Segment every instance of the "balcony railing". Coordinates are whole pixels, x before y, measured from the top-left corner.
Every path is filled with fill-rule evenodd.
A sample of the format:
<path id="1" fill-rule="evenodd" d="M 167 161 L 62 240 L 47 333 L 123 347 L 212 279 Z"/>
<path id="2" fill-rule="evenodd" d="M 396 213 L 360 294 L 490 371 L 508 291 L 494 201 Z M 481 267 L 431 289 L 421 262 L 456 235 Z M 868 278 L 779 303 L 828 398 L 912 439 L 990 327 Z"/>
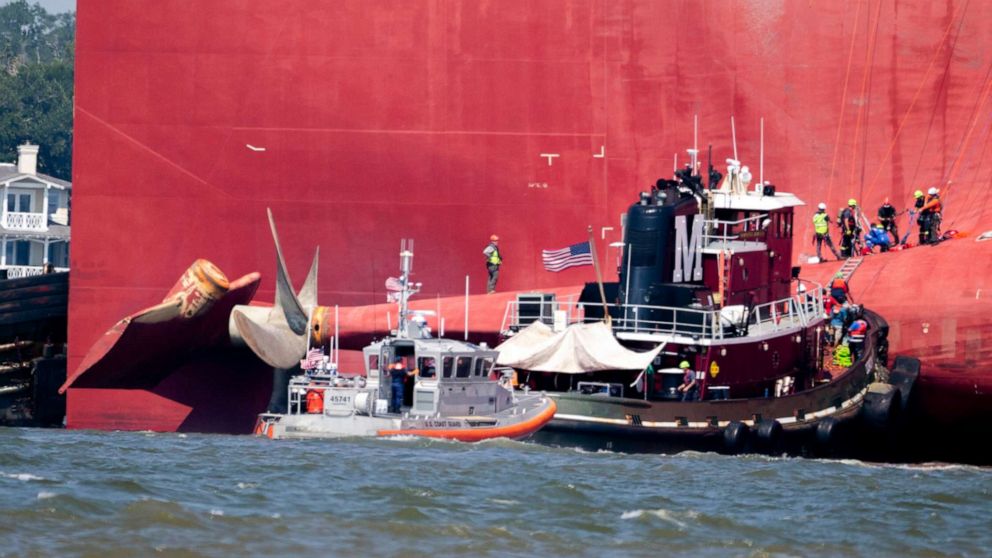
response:
<path id="1" fill-rule="evenodd" d="M 43 266 L 8 265 L 6 266 L 0 266 L 0 269 L 7 270 L 7 278 L 10 279 L 34 276 L 41 275 L 43 272 Z M 70 268 L 56 267 L 53 268 L 54 272 L 68 272 Z"/>
<path id="2" fill-rule="evenodd" d="M 42 213 L 14 212 L 3 213 L 2 226 L 9 230 L 38 231 L 44 231 L 48 230 L 46 215 Z"/>

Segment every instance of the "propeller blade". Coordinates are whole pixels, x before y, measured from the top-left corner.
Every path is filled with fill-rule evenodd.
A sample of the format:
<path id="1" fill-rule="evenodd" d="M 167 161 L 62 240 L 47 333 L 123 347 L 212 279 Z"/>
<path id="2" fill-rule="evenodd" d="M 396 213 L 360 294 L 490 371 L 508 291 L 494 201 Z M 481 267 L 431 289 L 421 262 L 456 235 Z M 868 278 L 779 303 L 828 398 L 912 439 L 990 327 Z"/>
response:
<path id="1" fill-rule="evenodd" d="M 304 308 L 311 309 L 317 307 L 317 280 L 318 270 L 319 246 L 317 246 L 310 270 L 304 283 L 298 294 L 298 298 Z"/>
<path id="2" fill-rule="evenodd" d="M 275 368 L 288 369 L 298 365 L 306 350 L 306 345 L 304 337 L 296 334 L 285 324 L 261 322 L 255 321 L 239 308 L 232 310 L 231 318 L 238 335 L 253 352 L 267 364 Z"/>
<path id="3" fill-rule="evenodd" d="M 271 209 L 267 208 L 268 217 L 277 255 L 277 269 L 275 303 L 275 308 L 280 309 L 285 316 L 285 320 L 291 330 L 301 336 L 308 328 L 308 316 L 301 303 L 293 290 L 285 263 Z"/>

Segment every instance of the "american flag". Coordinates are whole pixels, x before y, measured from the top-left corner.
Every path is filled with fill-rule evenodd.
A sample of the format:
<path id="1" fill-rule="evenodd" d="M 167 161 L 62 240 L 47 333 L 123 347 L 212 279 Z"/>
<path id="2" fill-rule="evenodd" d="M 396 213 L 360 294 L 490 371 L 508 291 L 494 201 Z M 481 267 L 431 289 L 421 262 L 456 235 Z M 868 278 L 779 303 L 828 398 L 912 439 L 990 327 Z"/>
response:
<path id="1" fill-rule="evenodd" d="M 387 290 L 387 303 L 399 301 L 403 287 L 402 281 L 395 277 L 389 277 L 385 282 L 385 286 Z"/>
<path id="2" fill-rule="evenodd" d="M 323 354 L 320 348 L 315 348 L 309 350 L 304 358 L 300 362 L 301 369 L 306 370 L 311 370 L 318 367 L 323 361 Z"/>
<path id="3" fill-rule="evenodd" d="M 587 241 L 557 250 L 542 250 L 542 258 L 544 267 L 547 271 L 558 272 L 573 266 L 592 265 L 593 263 L 589 242 Z"/>

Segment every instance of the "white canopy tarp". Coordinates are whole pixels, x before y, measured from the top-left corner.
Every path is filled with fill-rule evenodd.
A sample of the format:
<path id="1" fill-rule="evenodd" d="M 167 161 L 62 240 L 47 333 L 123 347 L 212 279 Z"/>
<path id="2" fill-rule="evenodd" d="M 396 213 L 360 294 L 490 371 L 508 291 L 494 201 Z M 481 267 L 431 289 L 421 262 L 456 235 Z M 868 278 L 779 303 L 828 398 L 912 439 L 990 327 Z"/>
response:
<path id="1" fill-rule="evenodd" d="M 611 370 L 644 370 L 662 349 L 663 344 L 650 351 L 641 353 L 627 349 L 617 342 L 610 328 L 602 322 L 569 325 L 563 332 L 556 333 L 544 323 L 536 321 L 496 348 L 499 352 L 497 364 L 530 371 L 567 373 L 572 374 Z"/>

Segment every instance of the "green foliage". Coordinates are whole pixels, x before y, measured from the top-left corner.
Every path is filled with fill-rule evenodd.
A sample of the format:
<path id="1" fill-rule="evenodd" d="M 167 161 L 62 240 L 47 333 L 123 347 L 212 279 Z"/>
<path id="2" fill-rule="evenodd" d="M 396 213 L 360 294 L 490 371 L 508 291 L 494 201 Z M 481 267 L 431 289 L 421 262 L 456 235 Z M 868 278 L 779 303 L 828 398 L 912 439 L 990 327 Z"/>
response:
<path id="1" fill-rule="evenodd" d="M 51 15 L 39 6 L 28 4 L 26 0 L 16 0 L 0 7 L 0 161 L 11 162 L 16 161 L 16 146 L 27 141 L 40 145 L 39 172 L 67 180 L 71 179 L 75 14 Z"/>

